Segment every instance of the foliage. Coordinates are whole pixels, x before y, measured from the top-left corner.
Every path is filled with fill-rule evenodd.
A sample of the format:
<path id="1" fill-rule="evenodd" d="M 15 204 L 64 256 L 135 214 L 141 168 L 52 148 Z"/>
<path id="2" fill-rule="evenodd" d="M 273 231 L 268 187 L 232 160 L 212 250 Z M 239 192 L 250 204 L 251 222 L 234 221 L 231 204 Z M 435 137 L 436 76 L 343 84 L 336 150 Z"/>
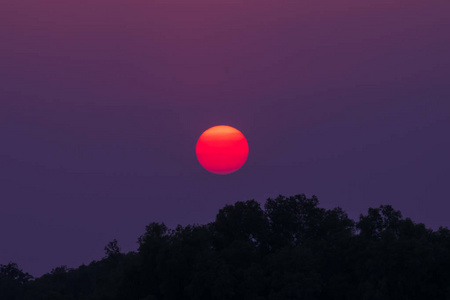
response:
<path id="1" fill-rule="evenodd" d="M 109 300 L 173 300 L 177 299 L 212 300 L 245 299 L 251 300 L 328 299 L 384 299 L 450 299 L 450 232 L 446 227 L 433 231 L 413 221 L 387 205 L 369 209 L 367 215 L 361 215 L 358 222 L 351 220 L 341 208 L 328 210 L 320 207 L 317 197 L 307 198 L 304 194 L 289 197 L 280 196 L 266 201 L 264 208 L 257 202 L 253 200 L 227 205 L 219 211 L 214 222 L 204 225 L 178 226 L 174 229 L 169 229 L 163 224 L 154 222 L 146 226 L 144 234 L 138 238 L 138 251 L 125 254 L 121 253 L 116 239 L 105 246 L 105 258 L 74 269 L 61 266 L 35 280 L 13 263 L 0 266 L 0 299 L 11 300 L 19 299 L 48 300 L 52 299 Z"/>

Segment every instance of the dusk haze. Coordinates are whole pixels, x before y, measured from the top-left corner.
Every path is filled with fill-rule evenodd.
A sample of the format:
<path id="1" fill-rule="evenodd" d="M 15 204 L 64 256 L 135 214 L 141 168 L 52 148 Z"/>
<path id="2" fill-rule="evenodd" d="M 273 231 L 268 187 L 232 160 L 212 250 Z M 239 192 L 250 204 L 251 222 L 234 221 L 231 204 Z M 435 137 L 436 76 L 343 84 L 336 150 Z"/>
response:
<path id="1" fill-rule="evenodd" d="M 259 203 L 270 224 L 270 200 L 281 195 L 324 209 L 324 218 L 338 206 L 355 222 L 370 209 L 390 205 L 403 216 L 434 230 L 450 226 L 448 188 L 450 180 L 450 0 L 389 0 L 286 0 L 121 0 L 99 1 L 15 0 L 1 2 L 0 15 L 0 266 L 13 262 L 22 270 L 37 278 L 61 266 L 76 268 L 105 258 L 105 245 L 116 239 L 122 253 L 145 251 L 151 222 L 162 223 L 169 228 L 219 222 L 218 212 L 240 201 L 255 200 L 238 209 L 253 211 Z M 178 299 L 151 291 L 137 295 L 135 299 Z M 245 299 L 301 299 L 285 296 L 264 298 L 269 291 Z M 354 233 L 365 232 L 363 227 L 351 227 Z M 106 254 L 117 253 L 113 242 Z M 211 292 L 209 299 L 226 299 Z M 232 211 L 225 210 L 224 216 L 234 216 Z M 117 298 L 83 298 L 60 299 L 113 299 Z"/>

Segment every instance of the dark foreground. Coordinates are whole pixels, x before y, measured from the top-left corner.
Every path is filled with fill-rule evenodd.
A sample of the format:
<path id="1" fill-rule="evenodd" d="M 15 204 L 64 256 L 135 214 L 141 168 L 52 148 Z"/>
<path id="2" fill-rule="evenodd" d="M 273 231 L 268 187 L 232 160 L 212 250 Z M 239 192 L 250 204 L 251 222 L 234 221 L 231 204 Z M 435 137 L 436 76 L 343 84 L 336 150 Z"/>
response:
<path id="1" fill-rule="evenodd" d="M 367 215 L 361 215 L 358 222 L 349 219 L 344 211 L 338 208 L 331 210 L 319 208 L 317 198 L 308 199 L 303 194 L 292 197 L 281 197 L 267 200 L 263 210 L 256 201 L 237 202 L 220 210 L 214 222 L 206 225 L 179 227 L 169 231 L 164 224 L 152 223 L 146 227 L 145 233 L 138 239 L 139 247 L 137 252 L 121 253 L 116 241 L 110 242 L 105 248 L 105 257 L 88 265 L 83 265 L 76 269 L 56 268 L 50 273 L 35 279 L 19 269 L 16 264 L 0 265 L 0 300 L 28 299 L 32 300 L 49 299 L 61 300 L 70 299 L 85 299 L 150 300 L 163 299 L 186 300 L 190 299 L 207 300 L 243 299 L 247 300 L 330 299 L 396 299 L 450 299 L 450 232 L 446 227 L 433 231 L 402 216 L 390 206 L 369 209 Z"/>

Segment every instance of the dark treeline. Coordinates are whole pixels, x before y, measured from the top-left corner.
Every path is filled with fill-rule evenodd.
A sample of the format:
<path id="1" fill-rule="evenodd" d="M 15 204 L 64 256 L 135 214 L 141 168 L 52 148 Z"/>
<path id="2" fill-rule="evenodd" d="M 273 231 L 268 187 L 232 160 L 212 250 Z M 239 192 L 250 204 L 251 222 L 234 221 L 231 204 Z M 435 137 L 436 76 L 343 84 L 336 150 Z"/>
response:
<path id="1" fill-rule="evenodd" d="M 396 299 L 450 299 L 450 232 L 446 227 L 434 231 L 403 217 L 400 212 L 388 205 L 370 209 L 354 223 L 341 208 L 329 210 L 318 207 L 317 197 L 307 198 L 304 194 L 292 197 L 279 196 L 275 199 L 267 199 L 263 209 L 257 201 L 238 202 L 233 205 L 228 205 L 219 211 L 214 222 L 206 225 L 191 225 L 170 230 L 164 224 L 152 223 L 147 226 L 143 235 L 138 238 L 139 247 L 136 252 L 121 253 L 116 240 L 105 246 L 105 258 L 71 270 L 63 266 L 54 269 L 49 273 L 35 279 L 18 268 L 17 264 L 0 265 L 0 300 L 26 299 L 39 300 L 91 299 L 146 300 L 182 300 L 186 299 L 207 300 L 243 299 L 248 300 L 329 299 Z"/>

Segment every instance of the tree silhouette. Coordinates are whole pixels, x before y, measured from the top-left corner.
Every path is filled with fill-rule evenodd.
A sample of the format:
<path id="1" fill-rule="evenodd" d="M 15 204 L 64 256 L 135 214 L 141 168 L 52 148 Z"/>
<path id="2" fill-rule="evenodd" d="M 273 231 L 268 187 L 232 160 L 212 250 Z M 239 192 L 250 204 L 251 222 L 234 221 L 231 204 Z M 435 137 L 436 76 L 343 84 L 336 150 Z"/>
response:
<path id="1" fill-rule="evenodd" d="M 0 299 L 9 299 L 11 300 L 20 299 L 23 297 L 25 286 L 32 278 L 32 276 L 18 268 L 18 264 L 11 262 L 5 265 L 0 265 Z"/>
<path id="2" fill-rule="evenodd" d="M 116 239 L 112 240 L 114 241 L 109 242 L 105 248 L 104 247 L 106 258 L 115 258 L 121 255 L 120 248 Z"/>
<path id="3" fill-rule="evenodd" d="M 259 203 L 253 200 L 237 202 L 220 209 L 213 223 L 202 225 L 177 226 L 174 230 L 161 223 L 150 223 L 138 240 L 138 250 L 127 253 L 121 253 L 116 239 L 106 245 L 104 259 L 73 269 L 62 266 L 55 268 L 49 273 L 35 279 L 18 268 L 17 264 L 0 265 L 0 299 L 11 300 L 21 299 L 30 300 L 66 299 L 95 300 L 170 300 L 174 299 L 211 300 L 246 299 L 254 300 L 325 299 L 347 300 L 360 299 L 450 299 L 450 230 L 442 227 L 435 231 L 426 228 L 424 224 L 414 222 L 388 205 L 368 209 L 367 215 L 362 214 L 357 222 L 352 221 L 341 208 L 327 209 L 321 208 L 316 197 L 309 198 L 302 194 L 289 197 L 281 196 L 266 201 L 263 209 Z"/>

